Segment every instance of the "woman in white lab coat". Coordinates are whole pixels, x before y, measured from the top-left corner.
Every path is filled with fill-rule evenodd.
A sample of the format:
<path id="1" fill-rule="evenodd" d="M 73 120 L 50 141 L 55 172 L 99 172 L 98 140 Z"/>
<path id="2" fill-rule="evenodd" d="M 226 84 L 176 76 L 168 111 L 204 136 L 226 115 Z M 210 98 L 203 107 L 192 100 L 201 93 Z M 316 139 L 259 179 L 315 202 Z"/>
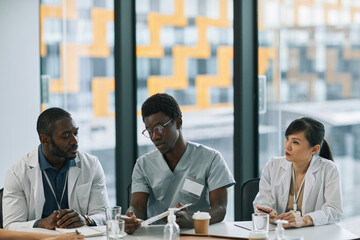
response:
<path id="1" fill-rule="evenodd" d="M 329 146 L 324 138 L 325 132 L 323 124 L 311 118 L 304 117 L 295 120 L 290 124 L 285 133 L 285 157 L 273 158 L 268 162 L 263 170 L 259 186 L 259 191 L 253 203 L 254 207 L 257 212 L 270 212 L 270 223 L 275 219 L 288 220 L 289 224 L 283 225 L 286 227 L 299 227 L 315 225 L 321 225 L 338 222 L 342 215 L 342 201 L 339 171 L 333 160 L 332 154 Z"/>

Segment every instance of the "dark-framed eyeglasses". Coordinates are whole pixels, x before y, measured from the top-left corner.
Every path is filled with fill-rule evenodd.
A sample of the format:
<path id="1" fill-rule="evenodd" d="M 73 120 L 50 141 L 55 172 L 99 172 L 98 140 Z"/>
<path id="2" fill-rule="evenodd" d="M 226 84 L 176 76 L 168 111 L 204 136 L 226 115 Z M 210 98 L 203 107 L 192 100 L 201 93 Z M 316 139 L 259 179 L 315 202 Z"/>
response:
<path id="1" fill-rule="evenodd" d="M 156 134 L 162 134 L 162 133 L 164 129 L 173 119 L 172 118 L 170 119 L 162 125 L 159 125 L 161 124 L 155 126 L 152 130 L 150 129 L 146 129 L 142 131 L 142 133 L 145 137 L 149 138 L 153 135 L 154 131 Z"/>

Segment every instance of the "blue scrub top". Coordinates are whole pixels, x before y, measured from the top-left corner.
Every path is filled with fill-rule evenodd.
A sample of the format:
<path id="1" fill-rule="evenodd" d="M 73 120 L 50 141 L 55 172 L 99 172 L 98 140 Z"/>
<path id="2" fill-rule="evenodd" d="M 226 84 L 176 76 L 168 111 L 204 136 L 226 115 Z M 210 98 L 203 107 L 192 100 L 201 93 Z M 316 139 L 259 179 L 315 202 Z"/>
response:
<path id="1" fill-rule="evenodd" d="M 235 184 L 234 179 L 222 156 L 218 151 L 200 144 L 189 142 L 186 150 L 173 172 L 169 168 L 162 154 L 157 149 L 142 156 L 138 159 L 134 168 L 132 178 L 132 192 L 145 192 L 149 194 L 147 213 L 148 218 L 164 212 L 170 207 L 175 207 L 177 203 L 193 203 L 188 209 L 190 215 L 197 211 L 205 211 L 210 209 L 209 192 L 222 187 L 229 187 Z M 190 185 L 203 186 L 201 194 L 197 195 L 184 189 L 184 182 L 190 183 Z"/>

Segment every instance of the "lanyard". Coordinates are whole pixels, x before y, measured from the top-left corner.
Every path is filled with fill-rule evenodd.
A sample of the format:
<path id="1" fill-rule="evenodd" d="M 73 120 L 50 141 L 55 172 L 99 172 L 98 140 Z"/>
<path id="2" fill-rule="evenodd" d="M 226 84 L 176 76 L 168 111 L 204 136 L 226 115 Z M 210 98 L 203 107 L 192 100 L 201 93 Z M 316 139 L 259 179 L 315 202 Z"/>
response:
<path id="1" fill-rule="evenodd" d="M 297 194 L 296 195 L 295 188 L 295 177 L 294 168 L 292 168 L 292 178 L 293 182 L 294 194 L 293 209 L 296 213 L 297 209 L 297 204 L 301 191 L 302 188 L 305 180 L 305 175 L 303 179 L 300 187 Z"/>
<path id="2" fill-rule="evenodd" d="M 61 205 L 60 207 L 61 202 L 62 202 L 65 191 L 67 184 L 68 176 L 68 172 L 67 170 L 66 177 L 62 193 L 60 201 L 60 202 L 60 205 L 58 201 L 57 198 L 57 197 L 55 193 L 51 183 L 49 179 L 47 174 L 46 173 L 44 169 L 43 172 L 45 176 L 49 186 L 52 192 L 57 204 L 58 208 L 59 211 L 61 209 Z"/>

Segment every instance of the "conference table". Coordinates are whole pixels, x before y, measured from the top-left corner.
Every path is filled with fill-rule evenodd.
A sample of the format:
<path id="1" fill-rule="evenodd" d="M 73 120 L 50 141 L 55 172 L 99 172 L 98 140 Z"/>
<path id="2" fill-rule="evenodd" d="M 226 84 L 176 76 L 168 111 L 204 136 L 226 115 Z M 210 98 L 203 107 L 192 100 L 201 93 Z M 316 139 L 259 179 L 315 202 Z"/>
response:
<path id="1" fill-rule="evenodd" d="M 194 240 L 223 239 L 247 239 L 249 231 L 248 226 L 251 226 L 251 222 L 222 222 L 220 223 L 209 225 L 209 236 L 195 236 L 194 229 L 186 229 L 181 231 L 181 240 L 196 239 Z M 337 224 L 331 224 L 322 226 L 286 229 L 284 234 L 288 237 L 303 237 L 303 240 L 319 240 L 323 239 L 330 240 L 353 239 L 357 239 L 360 237 L 343 228 Z M 157 240 L 162 239 L 164 225 L 152 225 L 139 228 L 136 232 L 131 235 L 126 235 L 124 239 L 127 240 Z M 84 239 L 95 240 L 107 240 L 106 236 L 98 236 L 94 237 L 87 237 Z M 43 229 L 38 229 L 34 228 L 33 231 L 47 233 L 55 233 L 55 231 Z M 269 231 L 269 240 L 275 239 L 275 231 Z M 98 226 L 97 229 L 105 232 L 105 226 Z M 241 228 L 237 225 L 243 226 Z"/>

